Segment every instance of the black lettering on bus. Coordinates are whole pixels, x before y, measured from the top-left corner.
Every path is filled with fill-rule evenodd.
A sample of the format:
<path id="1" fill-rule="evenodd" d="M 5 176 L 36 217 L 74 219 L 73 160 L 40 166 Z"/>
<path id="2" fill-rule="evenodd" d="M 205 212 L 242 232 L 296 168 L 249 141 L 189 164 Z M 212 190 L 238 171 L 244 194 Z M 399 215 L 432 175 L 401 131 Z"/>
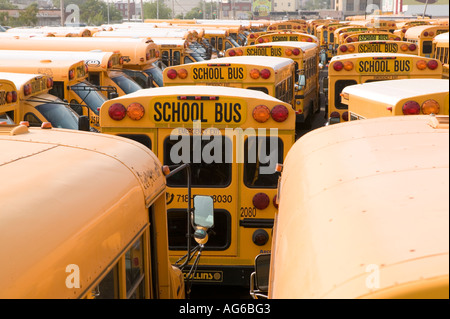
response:
<path id="1" fill-rule="evenodd" d="M 156 102 L 154 105 L 154 112 L 155 110 L 154 121 L 156 122 L 160 122 L 162 119 L 162 115 L 160 110 L 162 106 L 160 102 Z"/>
<path id="2" fill-rule="evenodd" d="M 394 63 L 394 72 L 409 72 L 410 70 L 410 61 L 408 60 L 395 60 Z"/>

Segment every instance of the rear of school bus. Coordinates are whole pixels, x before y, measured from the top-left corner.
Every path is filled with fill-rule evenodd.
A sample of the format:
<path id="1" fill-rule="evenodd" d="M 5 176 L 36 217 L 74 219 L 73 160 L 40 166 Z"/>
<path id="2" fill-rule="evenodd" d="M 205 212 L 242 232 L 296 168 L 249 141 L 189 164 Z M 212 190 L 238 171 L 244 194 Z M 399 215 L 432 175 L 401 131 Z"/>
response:
<path id="1" fill-rule="evenodd" d="M 101 108 L 101 125 L 103 133 L 118 135 L 137 140 L 153 150 L 164 165 L 175 165 L 181 162 L 191 162 L 193 193 L 212 196 L 214 201 L 214 226 L 202 254 L 196 276 L 192 279 L 194 283 L 248 286 L 256 255 L 263 252 L 269 252 L 274 214 L 276 210 L 275 196 L 278 177 L 274 166 L 278 160 L 280 164 L 295 140 L 295 113 L 290 105 L 261 92 L 236 88 L 200 86 L 172 86 L 141 91 L 108 101 Z M 180 172 L 167 180 L 168 189 L 167 198 L 170 257 L 173 263 L 186 253 L 186 237 L 187 181 L 185 172 Z"/>
<path id="2" fill-rule="evenodd" d="M 8 257 L 8 262 L 0 263 L 0 298 L 20 299 L 115 298 L 179 298 L 184 296 L 184 285 L 180 275 L 175 281 L 177 272 L 172 269 L 168 259 L 165 199 L 165 180 L 161 171 L 161 165 L 154 154 L 139 144 L 126 139 L 94 133 L 57 129 L 28 128 L 23 125 L 0 125 L 0 176 L 8 179 L 8 183 L 0 183 L 1 202 L 0 219 L 0 253 Z M 95 184 L 91 179 L 95 175 Z"/>
<path id="3" fill-rule="evenodd" d="M 294 105 L 295 64 L 291 59 L 278 57 L 248 56 L 242 56 L 238 57 L 229 57 L 193 63 L 166 68 L 163 72 L 164 82 L 164 86 L 192 85 L 211 86 L 222 86 L 240 88 L 244 88 L 262 92 Z"/>
<path id="4" fill-rule="evenodd" d="M 398 53 L 407 54 L 418 55 L 418 48 L 416 44 L 404 41 L 386 40 L 377 40 L 373 41 L 363 41 L 341 44 L 338 48 L 337 55 L 349 54 L 364 53 Z"/>
<path id="5" fill-rule="evenodd" d="M 347 105 L 350 115 L 350 120 L 364 119 L 378 117 L 392 116 L 429 114 L 440 115 L 449 115 L 449 81 L 442 79 L 402 79 L 368 83 L 348 86 L 342 91 L 342 103 Z"/>
<path id="6" fill-rule="evenodd" d="M 297 122 L 304 123 L 310 121 L 314 113 L 318 111 L 320 106 L 319 89 L 319 48 L 317 44 L 312 43 L 285 41 L 279 42 L 271 42 L 239 47 L 230 49 L 225 52 L 225 56 L 268 56 L 288 58 L 292 59 L 295 63 L 296 85 L 295 90 L 295 101 L 293 105 L 297 114 Z"/>
<path id="7" fill-rule="evenodd" d="M 406 31 L 405 36 L 406 41 L 417 44 L 419 51 L 417 55 L 427 57 L 432 57 L 435 49 L 433 42 L 434 37 L 440 34 L 447 33 L 449 32 L 449 26 L 436 26 L 426 25 L 424 26 L 415 26 L 410 28 Z"/>
<path id="8" fill-rule="evenodd" d="M 449 131 L 448 116 L 437 117 L 423 116 L 399 116 L 358 121 L 321 128 L 304 135 L 291 149 L 284 163 L 280 187 L 279 207 L 275 222 L 269 281 L 269 298 L 280 299 L 292 298 L 299 299 L 396 298 L 400 299 L 449 298 Z"/>
<path id="9" fill-rule="evenodd" d="M 347 106 L 341 102 L 341 94 L 343 89 L 347 86 L 369 82 L 400 79 L 415 78 L 433 78 L 437 79 L 442 78 L 442 65 L 439 60 L 406 54 L 370 53 L 342 55 L 333 57 L 329 64 L 328 73 L 328 124 L 333 124 L 348 121 L 348 110 Z"/>

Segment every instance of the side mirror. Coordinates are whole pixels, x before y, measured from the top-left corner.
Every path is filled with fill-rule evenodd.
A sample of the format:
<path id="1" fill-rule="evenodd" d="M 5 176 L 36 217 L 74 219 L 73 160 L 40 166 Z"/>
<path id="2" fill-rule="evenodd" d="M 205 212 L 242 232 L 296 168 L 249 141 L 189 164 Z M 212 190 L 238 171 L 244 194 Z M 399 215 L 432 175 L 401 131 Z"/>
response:
<path id="1" fill-rule="evenodd" d="M 193 199 L 194 201 L 194 226 L 204 227 L 209 229 L 214 226 L 214 213 L 213 198 L 210 196 L 195 195 Z"/>
<path id="2" fill-rule="evenodd" d="M 250 294 L 253 299 L 262 299 L 260 298 L 267 299 L 268 297 L 269 278 L 270 268 L 270 262 L 271 254 L 259 254 L 255 259 L 255 272 L 252 273 L 250 277 Z"/>
<path id="3" fill-rule="evenodd" d="M 108 99 L 113 99 L 118 97 L 119 96 L 117 92 L 109 92 L 108 95 Z"/>
<path id="4" fill-rule="evenodd" d="M 88 116 L 82 115 L 78 117 L 78 130 L 83 131 L 90 131 L 90 122 Z"/>

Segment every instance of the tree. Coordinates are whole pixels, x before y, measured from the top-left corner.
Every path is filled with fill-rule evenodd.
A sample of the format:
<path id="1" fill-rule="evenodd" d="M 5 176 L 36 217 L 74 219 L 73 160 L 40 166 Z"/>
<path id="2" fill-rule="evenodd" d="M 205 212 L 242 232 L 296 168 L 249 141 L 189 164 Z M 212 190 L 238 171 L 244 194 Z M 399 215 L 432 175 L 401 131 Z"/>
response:
<path id="1" fill-rule="evenodd" d="M 38 8 L 38 4 L 35 2 L 19 12 L 19 16 L 17 19 L 16 24 L 22 26 L 36 26 L 36 25 L 38 21 L 37 14 L 39 10 Z"/>
<path id="2" fill-rule="evenodd" d="M 155 0 L 151 2 L 144 2 L 143 7 L 143 11 L 144 19 L 170 19 L 172 16 L 172 11 L 164 2 L 164 0 Z"/>
<path id="3" fill-rule="evenodd" d="M 217 12 L 217 3 L 213 1 L 208 2 L 202 1 L 200 1 L 197 6 L 191 9 L 184 17 L 186 19 L 214 19 Z"/>

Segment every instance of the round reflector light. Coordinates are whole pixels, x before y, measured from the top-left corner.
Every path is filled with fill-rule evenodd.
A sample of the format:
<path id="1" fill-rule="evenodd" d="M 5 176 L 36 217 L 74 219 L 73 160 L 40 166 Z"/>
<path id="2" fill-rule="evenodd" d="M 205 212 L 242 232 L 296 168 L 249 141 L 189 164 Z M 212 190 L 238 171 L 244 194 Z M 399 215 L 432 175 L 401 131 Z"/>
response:
<path id="1" fill-rule="evenodd" d="M 127 115 L 130 119 L 135 120 L 139 120 L 144 116 L 145 110 L 143 106 L 139 103 L 133 103 L 129 105 L 127 109 Z"/>
<path id="2" fill-rule="evenodd" d="M 265 245 L 268 242 L 269 238 L 269 234 L 263 229 L 256 229 L 252 236 L 252 240 L 256 245 L 261 246 Z"/>
<path id="3" fill-rule="evenodd" d="M 253 118 L 257 121 L 257 122 L 262 123 L 266 122 L 270 117 L 271 112 L 270 111 L 268 107 L 264 105 L 259 105 L 255 107 L 252 113 Z"/>
<path id="4" fill-rule="evenodd" d="M 180 79 L 185 79 L 187 77 L 188 73 L 186 69 L 179 69 L 177 74 Z"/>
<path id="5" fill-rule="evenodd" d="M 260 75 L 260 73 L 258 69 L 254 69 L 250 70 L 250 77 L 253 79 L 258 79 Z"/>
<path id="6" fill-rule="evenodd" d="M 174 69 L 169 69 L 167 72 L 167 77 L 170 79 L 175 79 L 177 76 L 177 71 Z"/>
<path id="7" fill-rule="evenodd" d="M 415 101 L 408 101 L 403 105 L 402 110 L 403 114 L 406 115 L 415 115 L 420 114 L 420 105 Z"/>
<path id="8" fill-rule="evenodd" d="M 270 78 L 271 74 L 270 70 L 266 69 L 262 69 L 260 73 L 260 74 L 263 79 L 267 79 Z"/>
<path id="9" fill-rule="evenodd" d="M 118 120 L 117 121 L 121 120 L 126 116 L 127 112 L 126 108 L 120 103 L 114 103 L 109 107 L 108 112 L 109 116 L 114 120 Z"/>
<path id="10" fill-rule="evenodd" d="M 288 117 L 289 113 L 288 109 L 283 105 L 276 105 L 273 109 L 272 107 L 271 115 L 273 119 L 277 122 L 281 122 L 285 121 Z"/>
<path id="11" fill-rule="evenodd" d="M 338 61 L 337 60 L 334 64 L 333 62 L 333 66 L 334 70 L 339 71 L 340 71 L 344 68 L 344 64 L 342 62 Z"/>
<path id="12" fill-rule="evenodd" d="M 252 201 L 253 201 L 253 205 L 258 209 L 262 210 L 266 208 L 267 208 L 270 203 L 270 200 L 268 195 L 264 193 L 260 192 L 260 193 L 255 194 Z"/>
<path id="13" fill-rule="evenodd" d="M 427 66 L 429 69 L 434 70 L 438 67 L 438 63 L 437 60 L 430 60 L 429 62 L 428 60 Z"/>
<path id="14" fill-rule="evenodd" d="M 428 99 L 430 100 L 427 100 L 423 103 L 421 108 L 423 114 L 438 114 L 440 110 L 440 106 L 438 102 L 432 99 Z"/>

